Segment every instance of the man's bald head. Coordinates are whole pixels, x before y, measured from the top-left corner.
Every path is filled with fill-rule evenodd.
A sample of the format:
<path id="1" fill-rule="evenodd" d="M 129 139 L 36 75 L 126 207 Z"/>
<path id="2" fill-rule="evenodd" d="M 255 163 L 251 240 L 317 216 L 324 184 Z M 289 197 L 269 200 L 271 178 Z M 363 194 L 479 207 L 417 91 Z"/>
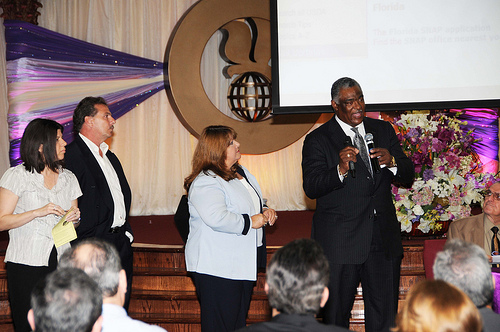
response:
<path id="1" fill-rule="evenodd" d="M 120 280 L 120 272 L 122 269 L 119 254 L 113 245 L 101 239 L 91 238 L 79 242 L 70 249 L 63 253 L 59 262 L 59 267 L 72 267 L 81 269 L 97 283 L 103 294 L 103 297 L 112 297 L 117 293 Z"/>

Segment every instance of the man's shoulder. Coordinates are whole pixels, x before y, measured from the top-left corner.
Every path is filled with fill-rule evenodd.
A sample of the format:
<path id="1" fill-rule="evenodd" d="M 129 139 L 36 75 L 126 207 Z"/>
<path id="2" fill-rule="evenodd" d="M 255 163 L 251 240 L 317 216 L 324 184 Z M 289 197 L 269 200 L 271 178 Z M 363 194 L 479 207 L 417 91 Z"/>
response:
<path id="1" fill-rule="evenodd" d="M 349 330 L 344 328 L 332 325 L 326 325 L 319 322 L 312 316 L 306 315 L 292 315 L 280 314 L 274 317 L 273 317 L 271 321 L 254 324 L 242 329 L 238 330 L 240 332 L 262 332 L 283 331 L 287 331 L 291 332 L 295 331 L 300 332 L 306 331 L 323 332 L 344 332 Z"/>
<path id="2" fill-rule="evenodd" d="M 66 150 L 65 159 L 70 158 L 76 155 L 81 155 L 82 153 L 82 146 L 79 142 L 79 141 L 83 142 L 79 136 L 77 135 L 76 134 L 73 140 L 73 141 L 66 146 Z"/>
<path id="3" fill-rule="evenodd" d="M 311 137 L 324 135 L 335 127 L 336 123 L 335 117 L 332 117 L 330 120 L 324 123 L 307 134 L 306 137 Z"/>
<path id="4" fill-rule="evenodd" d="M 450 228 L 458 230 L 468 226 L 472 226 L 472 224 L 482 222 L 484 214 L 478 214 L 480 215 L 476 215 L 463 218 L 454 221 L 450 223 Z"/>
<path id="5" fill-rule="evenodd" d="M 121 307 L 117 305 L 111 304 L 104 304 L 102 313 L 103 317 L 103 331 L 114 331 L 127 332 L 138 331 L 165 332 L 166 330 L 158 326 L 154 325 L 150 325 L 142 321 L 133 319 L 127 315 L 126 311 Z"/>
<path id="6" fill-rule="evenodd" d="M 487 307 L 484 307 L 480 309 L 479 310 L 483 320 L 483 332 L 499 331 L 498 330 L 498 329 L 500 325 L 500 315 L 494 312 L 494 311 Z"/>
<path id="7" fill-rule="evenodd" d="M 369 117 L 365 117 L 363 120 L 363 121 L 365 124 L 376 125 L 386 125 L 390 124 L 389 122 L 379 119 L 377 119 Z"/>

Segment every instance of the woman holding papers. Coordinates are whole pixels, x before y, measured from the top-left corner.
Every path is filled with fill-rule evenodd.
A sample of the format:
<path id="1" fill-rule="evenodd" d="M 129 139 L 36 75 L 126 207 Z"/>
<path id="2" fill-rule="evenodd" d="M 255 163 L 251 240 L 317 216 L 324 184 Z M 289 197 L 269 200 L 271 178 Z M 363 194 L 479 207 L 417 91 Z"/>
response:
<path id="1" fill-rule="evenodd" d="M 77 179 L 69 170 L 62 168 L 66 143 L 62 137 L 63 127 L 57 122 L 46 119 L 35 119 L 28 124 L 23 135 L 20 148 L 23 164 L 8 169 L 0 180 L 0 231 L 9 230 L 9 242 L 5 257 L 9 296 L 15 331 L 31 331 L 26 317 L 30 306 L 30 293 L 35 283 L 56 268 L 58 255 L 70 247 L 70 243 L 62 244 L 56 249 L 51 231 L 64 215 L 68 222 L 78 223 L 80 214 L 77 204 L 77 198 L 82 195 Z"/>

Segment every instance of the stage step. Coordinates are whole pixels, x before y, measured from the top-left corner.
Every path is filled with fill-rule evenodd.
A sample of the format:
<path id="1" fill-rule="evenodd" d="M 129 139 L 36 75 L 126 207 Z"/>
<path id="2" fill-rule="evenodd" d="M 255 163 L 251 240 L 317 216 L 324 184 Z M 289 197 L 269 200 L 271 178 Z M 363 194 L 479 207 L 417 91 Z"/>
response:
<path id="1" fill-rule="evenodd" d="M 166 328 L 170 332 L 201 332 L 200 325 L 200 310 L 192 280 L 186 271 L 184 259 L 184 248 L 180 246 L 134 244 L 134 273 L 129 313 L 131 317 Z M 412 286 L 419 281 L 425 279 L 425 273 L 423 263 L 423 245 L 405 245 L 405 255 L 402 262 L 400 288 L 400 307 L 404 300 L 407 293 Z M 264 291 L 265 273 L 260 270 L 253 295 L 247 323 L 251 324 L 269 320 L 271 316 L 271 309 Z M 0 250 L 0 331 L 13 331 L 7 292 L 7 284 L 4 260 L 5 250 Z M 353 308 L 350 329 L 354 331 L 364 331 L 364 308 L 362 298 L 362 290 L 360 286 Z M 268 247 L 268 261 L 277 248 L 279 247 Z"/>

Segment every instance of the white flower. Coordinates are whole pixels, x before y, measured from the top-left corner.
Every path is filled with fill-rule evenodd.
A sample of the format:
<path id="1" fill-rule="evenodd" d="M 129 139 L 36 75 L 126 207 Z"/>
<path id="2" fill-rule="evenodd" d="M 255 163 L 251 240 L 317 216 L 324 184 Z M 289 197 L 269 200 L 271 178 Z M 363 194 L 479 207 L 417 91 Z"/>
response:
<path id="1" fill-rule="evenodd" d="M 401 201 L 400 201 L 405 208 L 409 210 L 410 209 L 412 208 L 414 204 L 413 201 L 411 201 L 407 196 L 406 198 Z"/>
<path id="2" fill-rule="evenodd" d="M 451 216 L 450 215 L 448 212 L 443 213 L 440 217 L 440 221 L 446 221 L 450 220 Z"/>
<path id="3" fill-rule="evenodd" d="M 460 213 L 461 209 L 461 206 L 463 205 L 458 205 L 454 206 L 450 205 L 447 209 L 446 207 L 446 211 L 453 214 L 454 215 L 458 215 Z"/>
<path id="4" fill-rule="evenodd" d="M 423 232 L 424 233 L 428 233 L 430 229 L 430 222 L 426 220 L 422 219 L 421 218 L 419 226 L 417 228 Z"/>
<path id="5" fill-rule="evenodd" d="M 484 199 L 483 195 L 481 195 L 480 191 L 475 189 L 471 190 L 466 190 L 465 192 L 465 196 L 462 197 L 463 202 L 468 205 L 469 205 L 472 203 L 482 203 Z"/>
<path id="6" fill-rule="evenodd" d="M 419 216 L 424 214 L 425 213 L 421 206 L 419 205 L 415 205 L 412 210 L 415 215 Z"/>
<path id="7" fill-rule="evenodd" d="M 426 187 L 427 186 L 425 181 L 423 179 L 419 178 L 417 180 L 416 178 L 412 186 L 412 190 L 415 192 L 417 192 L 424 187 Z"/>
<path id="8" fill-rule="evenodd" d="M 464 185 L 466 183 L 464 178 L 461 176 L 459 174 L 457 170 L 453 170 L 449 172 L 447 177 L 450 184 L 456 186 L 456 187 L 460 187 Z"/>
<path id="9" fill-rule="evenodd" d="M 401 225 L 401 231 L 403 232 L 407 232 L 407 233 L 411 232 L 412 228 L 412 224 L 410 220 L 409 221 L 406 217 L 401 220 L 400 219 Z"/>
<path id="10" fill-rule="evenodd" d="M 450 185 L 449 181 L 446 176 L 442 177 L 441 178 L 440 174 L 433 179 L 428 181 L 428 183 L 430 186 L 434 194 L 439 197 L 442 198 L 450 196 L 451 193 L 454 187 Z"/>

